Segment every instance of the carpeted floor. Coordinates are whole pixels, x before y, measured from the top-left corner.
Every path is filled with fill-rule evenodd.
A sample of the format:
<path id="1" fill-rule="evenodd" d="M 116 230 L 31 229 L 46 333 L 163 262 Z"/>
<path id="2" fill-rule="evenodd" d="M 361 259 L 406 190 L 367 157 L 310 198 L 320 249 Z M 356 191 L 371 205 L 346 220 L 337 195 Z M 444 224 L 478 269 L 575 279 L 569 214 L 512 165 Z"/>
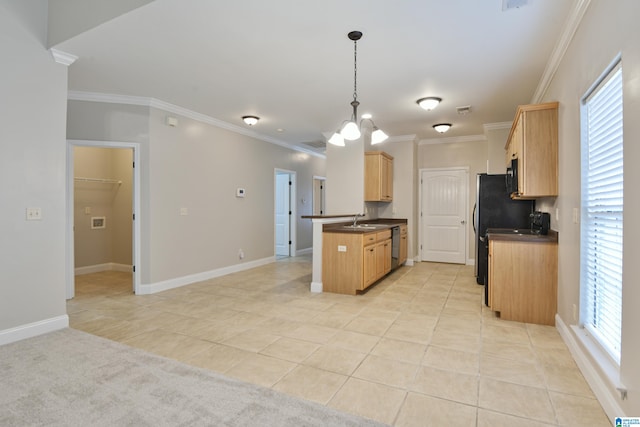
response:
<path id="1" fill-rule="evenodd" d="M 72 329 L 66 329 L 0 347 L 0 425 L 5 426 L 132 426 L 367 426 L 379 426 L 383 424 L 348 414 L 342 413 L 312 402 L 297 399 L 271 390 L 232 379 Z"/>

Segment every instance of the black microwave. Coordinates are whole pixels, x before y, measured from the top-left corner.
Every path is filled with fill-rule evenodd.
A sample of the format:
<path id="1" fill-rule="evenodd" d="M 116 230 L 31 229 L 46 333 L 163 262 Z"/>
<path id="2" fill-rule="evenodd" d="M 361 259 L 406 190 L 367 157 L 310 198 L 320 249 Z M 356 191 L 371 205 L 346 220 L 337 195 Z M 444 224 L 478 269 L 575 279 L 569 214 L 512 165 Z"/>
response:
<path id="1" fill-rule="evenodd" d="M 506 185 L 508 194 L 518 194 L 518 160 L 519 159 L 515 158 L 511 160 L 510 166 L 507 168 L 506 175 Z"/>

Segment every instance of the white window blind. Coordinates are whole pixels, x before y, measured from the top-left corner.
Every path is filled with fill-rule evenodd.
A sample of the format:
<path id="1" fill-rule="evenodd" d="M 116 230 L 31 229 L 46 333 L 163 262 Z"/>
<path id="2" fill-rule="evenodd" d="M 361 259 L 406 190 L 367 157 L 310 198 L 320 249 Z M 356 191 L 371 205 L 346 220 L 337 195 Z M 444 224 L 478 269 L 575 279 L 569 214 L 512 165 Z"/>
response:
<path id="1" fill-rule="evenodd" d="M 582 181 L 581 262 L 581 323 L 619 365 L 620 361 L 621 334 L 623 240 L 623 132 L 622 69 L 619 62 L 582 100 Z"/>

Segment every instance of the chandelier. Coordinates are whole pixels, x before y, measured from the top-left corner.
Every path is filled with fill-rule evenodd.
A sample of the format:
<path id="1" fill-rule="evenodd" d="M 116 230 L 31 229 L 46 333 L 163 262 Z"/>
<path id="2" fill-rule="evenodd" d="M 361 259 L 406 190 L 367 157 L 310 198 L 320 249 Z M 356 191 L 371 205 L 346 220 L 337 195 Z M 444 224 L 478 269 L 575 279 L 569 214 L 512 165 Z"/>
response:
<path id="1" fill-rule="evenodd" d="M 348 33 L 348 38 L 354 42 L 354 85 L 353 100 L 350 104 L 352 107 L 352 114 L 350 120 L 345 120 L 341 126 L 331 137 L 328 142 L 337 146 L 345 146 L 345 139 L 351 141 L 359 139 L 362 133 L 361 131 L 362 125 L 365 120 L 370 121 L 372 125 L 371 144 L 374 145 L 385 141 L 388 137 L 384 132 L 377 127 L 369 115 L 363 115 L 362 119 L 358 125 L 357 120 L 357 110 L 360 103 L 357 99 L 357 42 L 362 36 L 362 32 L 358 31 L 352 31 Z"/>

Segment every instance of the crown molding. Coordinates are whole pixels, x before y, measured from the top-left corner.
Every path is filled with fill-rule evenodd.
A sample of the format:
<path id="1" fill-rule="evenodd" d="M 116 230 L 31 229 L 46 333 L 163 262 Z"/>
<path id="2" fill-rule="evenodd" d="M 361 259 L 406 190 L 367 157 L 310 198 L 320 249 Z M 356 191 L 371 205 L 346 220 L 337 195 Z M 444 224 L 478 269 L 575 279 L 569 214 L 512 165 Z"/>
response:
<path id="1" fill-rule="evenodd" d="M 410 135 L 405 135 L 391 136 L 385 141 L 384 142 L 396 143 L 407 142 L 416 142 L 416 134 L 408 134 Z"/>
<path id="2" fill-rule="evenodd" d="M 435 138 L 423 139 L 418 142 L 418 145 L 429 145 L 451 143 L 458 143 L 475 142 L 486 141 L 486 135 L 470 135 L 468 136 L 453 137 L 443 138 Z"/>
<path id="3" fill-rule="evenodd" d="M 75 62 L 78 58 L 78 56 L 61 51 L 57 49 L 52 48 L 48 50 L 51 52 L 51 53 L 55 62 L 67 66 L 69 66 Z"/>
<path id="4" fill-rule="evenodd" d="M 571 42 L 573 37 L 579 26 L 585 13 L 589 6 L 591 0 L 575 0 L 573 7 L 569 14 L 562 33 L 548 61 L 540 81 L 530 103 L 536 104 L 541 102 Z"/>
<path id="5" fill-rule="evenodd" d="M 495 123 L 491 123 L 485 124 L 484 123 L 483 128 L 485 132 L 489 131 L 498 130 L 511 129 L 513 123 L 511 122 L 497 122 Z"/>
<path id="6" fill-rule="evenodd" d="M 254 131 L 238 126 L 186 108 L 160 100 L 154 98 L 124 95 L 91 92 L 77 91 L 70 90 L 68 93 L 68 100 L 120 104 L 142 106 L 158 109 L 227 130 L 279 146 L 301 152 L 318 157 L 325 158 L 327 156 L 309 149 L 258 133 Z"/>

